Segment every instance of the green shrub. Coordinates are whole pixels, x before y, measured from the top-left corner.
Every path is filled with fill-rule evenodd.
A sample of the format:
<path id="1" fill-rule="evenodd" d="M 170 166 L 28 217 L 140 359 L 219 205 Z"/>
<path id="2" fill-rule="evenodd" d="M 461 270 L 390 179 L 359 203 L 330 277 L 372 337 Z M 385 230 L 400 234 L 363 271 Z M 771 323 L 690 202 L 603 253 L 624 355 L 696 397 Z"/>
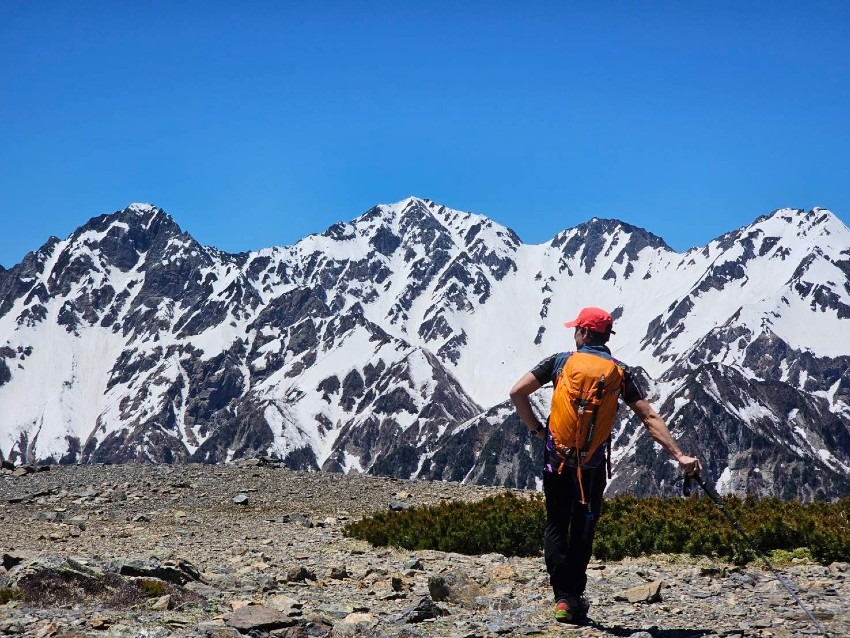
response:
<path id="1" fill-rule="evenodd" d="M 541 547 L 541 535 L 545 519 L 542 496 L 534 495 L 529 499 L 518 498 L 511 492 L 470 503 L 452 502 L 394 512 L 382 512 L 347 525 L 344 531 L 347 535 L 365 540 L 376 546 L 396 546 L 408 549 L 436 549 L 442 551 L 469 554 L 497 553 L 520 556 L 536 555 Z"/>
<path id="2" fill-rule="evenodd" d="M 4 605 L 11 601 L 21 599 L 21 594 L 19 590 L 14 588 L 4 587 L 0 589 L 0 605 Z"/>
<path id="3" fill-rule="evenodd" d="M 469 554 L 497 553 L 520 556 L 537 555 L 542 549 L 542 535 L 545 522 L 545 509 L 542 495 L 536 494 L 527 499 L 506 493 L 476 502 L 451 502 L 394 512 L 379 513 L 346 526 L 345 533 L 378 546 L 395 546 L 413 550 L 428 549 Z M 629 494 L 605 500 L 594 543 L 594 554 L 600 560 L 619 560 L 625 557 L 664 553 L 717 557 L 744 564 L 755 559 L 755 554 L 708 497 L 686 499 L 636 498 Z M 850 561 L 850 497 L 831 503 L 802 504 L 796 501 L 783 502 L 774 498 L 764 499 L 724 497 L 723 506 L 738 523 L 760 552 L 793 552 L 804 549 L 817 562 Z"/>

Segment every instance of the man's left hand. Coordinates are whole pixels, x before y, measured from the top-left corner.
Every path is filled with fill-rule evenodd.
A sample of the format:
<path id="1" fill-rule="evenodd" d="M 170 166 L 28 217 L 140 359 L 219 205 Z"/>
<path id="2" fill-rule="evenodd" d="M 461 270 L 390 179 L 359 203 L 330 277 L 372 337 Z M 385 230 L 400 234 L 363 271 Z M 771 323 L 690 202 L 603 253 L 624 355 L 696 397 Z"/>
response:
<path id="1" fill-rule="evenodd" d="M 695 457 L 684 455 L 682 455 L 678 460 L 680 466 L 686 475 L 690 476 L 702 472 L 702 467 L 700 461 Z"/>

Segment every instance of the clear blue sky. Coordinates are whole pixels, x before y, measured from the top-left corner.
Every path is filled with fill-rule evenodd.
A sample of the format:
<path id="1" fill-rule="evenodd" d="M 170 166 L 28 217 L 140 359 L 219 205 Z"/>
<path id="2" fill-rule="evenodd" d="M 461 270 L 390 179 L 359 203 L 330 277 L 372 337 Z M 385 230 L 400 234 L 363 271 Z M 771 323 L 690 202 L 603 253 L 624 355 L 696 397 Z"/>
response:
<path id="1" fill-rule="evenodd" d="M 63 238 L 88 219 L 138 201 L 159 205 L 200 242 L 234 252 L 290 243 L 373 206 L 415 195 L 486 215 L 516 230 L 525 242 L 538 243 L 593 216 L 617 218 L 653 231 L 679 250 L 698 245 L 780 207 L 828 206 L 848 224 L 850 211 L 850 8 L 846 2 L 565 2 L 333 2 L 53 2 L 6 0 L 0 3 L 0 264 L 9 268 L 53 234 Z"/>

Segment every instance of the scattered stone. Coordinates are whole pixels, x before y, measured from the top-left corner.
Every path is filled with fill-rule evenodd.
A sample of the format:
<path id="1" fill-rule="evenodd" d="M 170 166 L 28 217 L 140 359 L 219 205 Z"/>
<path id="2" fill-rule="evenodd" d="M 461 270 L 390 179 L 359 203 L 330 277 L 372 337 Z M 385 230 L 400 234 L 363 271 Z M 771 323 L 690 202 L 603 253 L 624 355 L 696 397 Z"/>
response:
<path id="1" fill-rule="evenodd" d="M 371 613 L 353 612 L 345 617 L 333 626 L 332 636 L 355 636 L 373 629 L 378 625 L 378 618 Z"/>
<path id="2" fill-rule="evenodd" d="M 505 621 L 504 619 L 499 618 L 486 622 L 485 627 L 488 632 L 501 635 L 515 633 L 516 626 L 513 624 Z"/>
<path id="3" fill-rule="evenodd" d="M 151 605 L 151 609 L 157 611 L 166 611 L 172 609 L 172 599 L 171 595 L 164 595 L 154 600 L 154 601 Z"/>
<path id="4" fill-rule="evenodd" d="M 85 531 L 87 527 L 87 518 L 83 516 L 76 516 L 68 520 L 69 524 L 74 526 L 80 530 Z"/>
<path id="5" fill-rule="evenodd" d="M 39 520 L 43 520 L 53 522 L 58 522 L 64 520 L 64 515 L 62 512 L 52 511 L 44 511 L 38 513 L 37 517 Z"/>
<path id="6" fill-rule="evenodd" d="M 338 604 L 323 604 L 316 607 L 315 611 L 322 615 L 340 619 L 344 618 L 355 611 L 354 607 L 350 604 Z"/>
<path id="7" fill-rule="evenodd" d="M 431 598 L 435 601 L 440 602 L 445 601 L 470 607 L 476 604 L 476 599 L 482 596 L 483 592 L 478 583 L 465 573 L 454 571 L 449 573 L 428 577 L 428 588 Z"/>
<path id="8" fill-rule="evenodd" d="M 306 514 L 300 513 L 290 515 L 288 521 L 297 524 L 303 527 L 310 529 L 314 527 L 312 520 Z"/>
<path id="9" fill-rule="evenodd" d="M 7 502 L 11 504 L 18 504 L 24 502 L 36 500 L 42 497 L 51 495 L 51 491 L 47 490 L 42 491 L 38 491 L 33 493 L 27 494 L 21 496 L 8 498 Z"/>
<path id="10" fill-rule="evenodd" d="M 114 561 L 109 565 L 110 570 L 124 576 L 155 578 L 175 584 L 182 585 L 188 582 L 200 580 L 200 573 L 191 563 L 182 560 L 176 561 L 168 561 L 161 563 L 155 559 L 145 561 L 141 560 L 123 561 Z"/>
<path id="11" fill-rule="evenodd" d="M 264 600 L 263 604 L 273 609 L 284 612 L 289 612 L 295 610 L 299 610 L 303 607 L 303 603 L 283 594 L 278 594 L 269 597 Z"/>
<path id="12" fill-rule="evenodd" d="M 233 498 L 232 502 L 237 505 L 248 505 L 249 501 L 247 494 L 239 494 Z"/>
<path id="13" fill-rule="evenodd" d="M 7 570 L 9 570 L 27 560 L 35 557 L 28 553 L 13 551 L 15 552 L 4 552 L 0 558 L 2 562 L 2 567 Z"/>
<path id="14" fill-rule="evenodd" d="M 306 638 L 364 636 L 387 638 L 475 638 L 576 633 L 553 623 L 551 593 L 541 557 L 470 556 L 426 550 L 412 554 L 396 548 L 377 548 L 345 536 L 340 520 L 356 520 L 366 513 L 384 511 L 389 500 L 415 504 L 480 497 L 502 492 L 504 488 L 407 481 L 368 476 L 339 476 L 316 472 L 190 464 L 171 465 L 60 466 L 48 474 L 35 473 L 20 479 L 0 474 L 2 537 L 0 548 L 0 589 L 11 590 L 40 563 L 45 576 L 65 573 L 71 581 L 62 589 L 37 589 L 0 607 L 0 636 L 147 638 Z M 742 569 L 713 560 L 652 557 L 591 564 L 588 589 L 593 617 L 622 637 L 705 634 L 704 638 L 743 636 L 790 638 L 816 632 L 779 583 L 754 563 Z M 845 561 L 827 567 L 799 561 L 781 569 L 831 636 L 850 638 L 850 569 Z M 286 626 L 240 631 L 223 619 L 253 606 L 271 609 Z M 676 587 L 664 588 L 664 601 L 656 606 L 631 603 L 620 593 L 643 581 L 676 582 Z M 172 582 L 153 575 L 121 576 L 119 567 L 138 561 L 149 570 L 166 567 L 189 572 Z M 252 508 L 238 508 L 230 502 L 236 492 L 250 496 Z M 105 631 L 92 629 L 90 619 L 108 618 L 112 623 Z M 197 570 L 204 579 L 179 582 Z M 200 569 L 180 568 L 182 556 Z M 590 628 L 578 631 L 601 638 L 603 632 Z M 479 595 L 463 594 L 461 585 Z M 150 581 L 143 593 L 139 582 Z"/>
<path id="15" fill-rule="evenodd" d="M 334 566 L 329 569 L 328 574 L 328 578 L 335 580 L 343 580 L 350 577 L 350 575 L 345 566 Z"/>
<path id="16" fill-rule="evenodd" d="M 438 605 L 432 600 L 426 596 L 421 598 L 405 609 L 402 615 L 405 622 L 410 623 L 417 623 L 447 615 L 449 612 Z"/>
<path id="17" fill-rule="evenodd" d="M 292 626 L 295 622 L 285 614 L 278 611 L 262 605 L 248 605 L 224 616 L 226 625 L 234 628 L 243 633 L 247 633 L 253 630 L 266 631 Z"/>
<path id="18" fill-rule="evenodd" d="M 298 565 L 289 569 L 286 574 L 286 582 L 303 582 L 309 580 L 316 580 L 316 574 L 302 565 Z"/>
<path id="19" fill-rule="evenodd" d="M 104 630 L 110 627 L 113 623 L 111 619 L 102 617 L 97 617 L 99 618 L 94 618 L 89 621 L 89 625 L 92 629 L 99 630 Z"/>
<path id="20" fill-rule="evenodd" d="M 653 603 L 661 601 L 660 591 L 663 585 L 663 581 L 653 581 L 653 582 L 630 588 L 614 597 L 615 600 L 625 600 L 631 603 Z"/>
<path id="21" fill-rule="evenodd" d="M 424 568 L 422 563 L 419 559 L 416 558 L 408 560 L 404 563 L 404 570 L 411 570 L 422 571 Z"/>
<path id="22" fill-rule="evenodd" d="M 35 634 L 35 638 L 47 638 L 56 634 L 59 630 L 59 625 L 54 622 L 49 622 L 39 627 Z"/>

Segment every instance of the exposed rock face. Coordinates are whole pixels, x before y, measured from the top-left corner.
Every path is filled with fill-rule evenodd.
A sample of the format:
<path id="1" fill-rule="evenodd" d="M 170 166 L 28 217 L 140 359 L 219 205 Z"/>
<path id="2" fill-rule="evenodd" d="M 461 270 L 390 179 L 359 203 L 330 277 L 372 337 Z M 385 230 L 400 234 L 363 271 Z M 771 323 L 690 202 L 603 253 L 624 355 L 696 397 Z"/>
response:
<path id="1" fill-rule="evenodd" d="M 246 456 L 272 455 L 299 469 L 370 473 L 526 487 L 539 484 L 540 451 L 505 400 L 510 384 L 543 357 L 571 346 L 570 334 L 560 326 L 583 305 L 606 305 L 617 322 L 612 348 L 642 376 L 645 388 L 686 449 L 699 453 L 720 490 L 824 499 L 847 492 L 850 473 L 850 317 L 850 231 L 827 210 L 781 210 L 681 255 L 653 234 L 617 221 L 593 219 L 539 246 L 524 245 L 515 233 L 482 216 L 453 210 L 427 200 L 412 198 L 389 206 L 377 206 L 351 222 L 337 224 L 292 246 L 233 255 L 200 245 L 159 208 L 139 204 L 91 220 L 64 240 L 53 238 L 13 268 L 0 270 L 0 458 L 23 462 L 226 462 Z M 616 428 L 612 491 L 633 490 L 641 494 L 674 494 L 681 486 L 675 470 L 625 409 Z M 536 400 L 542 416 L 547 411 L 547 389 Z"/>

